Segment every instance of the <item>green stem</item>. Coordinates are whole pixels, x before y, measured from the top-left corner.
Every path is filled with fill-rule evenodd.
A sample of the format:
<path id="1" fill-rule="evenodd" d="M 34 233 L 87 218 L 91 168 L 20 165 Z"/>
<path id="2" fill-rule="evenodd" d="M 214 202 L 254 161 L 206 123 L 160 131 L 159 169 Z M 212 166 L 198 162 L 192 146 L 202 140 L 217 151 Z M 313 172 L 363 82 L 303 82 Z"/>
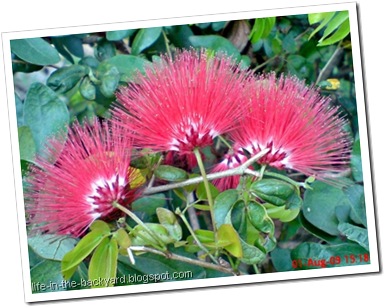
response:
<path id="1" fill-rule="evenodd" d="M 157 242 L 160 245 L 159 249 L 164 250 L 166 250 L 166 247 L 162 240 L 155 232 L 148 228 L 148 226 L 138 217 L 135 214 L 125 207 L 121 205 L 118 202 L 114 202 L 113 205 L 116 208 L 120 210 L 126 214 L 139 225 L 145 230 L 149 233 L 148 234 L 152 236 Z"/>
<path id="2" fill-rule="evenodd" d="M 212 221 L 214 234 L 216 234 L 216 225 L 214 215 L 214 204 L 213 199 L 210 188 L 209 183 L 205 169 L 201 154 L 198 148 L 194 148 L 194 153 L 197 159 L 198 166 L 200 170 L 205 188 L 207 196 L 208 202 L 210 208 L 210 212 Z"/>
<path id="3" fill-rule="evenodd" d="M 166 34 L 164 30 L 162 30 L 163 39 L 164 39 L 167 53 L 171 58 L 172 56 L 172 54 L 170 48 L 168 39 Z"/>
<path id="4" fill-rule="evenodd" d="M 192 236 L 194 240 L 200 249 L 202 249 L 210 258 L 214 263 L 218 264 L 218 262 L 216 258 L 210 254 L 206 247 L 203 246 L 203 245 L 197 237 L 194 231 L 191 227 L 185 216 L 182 211 L 178 211 L 177 213 L 182 220 L 186 226 L 188 230 Z"/>
<path id="5" fill-rule="evenodd" d="M 225 144 L 229 149 L 232 149 L 232 147 L 230 143 L 224 138 L 220 135 L 219 134 L 218 138 L 221 142 Z"/>
<path id="6" fill-rule="evenodd" d="M 257 265 L 255 264 L 252 265 L 252 266 L 256 274 L 260 274 L 260 272 Z"/>
<path id="7" fill-rule="evenodd" d="M 284 175 L 277 173 L 266 171 L 264 171 L 264 175 L 277 178 L 285 181 L 293 185 L 298 188 L 300 187 L 304 187 L 304 183 L 295 181 L 288 177 Z"/>

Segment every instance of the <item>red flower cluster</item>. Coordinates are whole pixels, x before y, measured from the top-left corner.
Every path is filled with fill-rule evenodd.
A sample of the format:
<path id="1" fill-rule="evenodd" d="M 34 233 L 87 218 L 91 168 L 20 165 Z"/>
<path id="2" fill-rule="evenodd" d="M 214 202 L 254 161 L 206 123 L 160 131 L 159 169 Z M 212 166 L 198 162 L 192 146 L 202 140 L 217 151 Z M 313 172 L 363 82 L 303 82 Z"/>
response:
<path id="1" fill-rule="evenodd" d="M 27 179 L 26 206 L 32 223 L 37 225 L 39 229 L 51 233 L 81 235 L 96 218 L 108 219 L 115 212 L 114 201 L 128 207 L 139 193 L 137 182 L 138 173 L 130 165 L 132 147 L 146 148 L 156 152 L 165 152 L 186 159 L 192 164 L 193 151 L 211 145 L 215 137 L 226 134 L 233 143 L 233 149 L 213 170 L 218 171 L 236 167 L 247 159 L 246 154 L 253 155 L 266 148 L 271 150 L 257 162 L 277 168 L 293 169 L 326 181 L 330 174 L 343 170 L 349 162 L 350 140 L 343 128 L 345 121 L 340 117 L 336 108 L 330 107 L 329 100 L 320 96 L 316 89 L 309 87 L 294 77 L 277 77 L 273 74 L 255 77 L 249 71 L 243 70 L 228 57 L 190 50 L 178 52 L 173 59 L 165 55 L 143 74 L 138 74 L 134 82 L 117 93 L 117 103 L 112 111 L 113 120 L 100 124 L 96 122 L 82 126 L 76 122 L 69 130 L 67 141 L 62 152 L 56 153 L 57 161 L 52 163 L 43 158 L 38 158 Z M 239 177 L 227 177 L 215 182 L 221 190 L 238 186 Z M 61 143 L 53 139 L 49 147 L 51 152 L 61 147 Z"/>
<path id="2" fill-rule="evenodd" d="M 320 180 L 333 182 L 332 176 L 348 168 L 351 143 L 348 133 L 343 129 L 347 121 L 339 116 L 338 108 L 330 106 L 330 100 L 320 95 L 317 89 L 308 86 L 303 82 L 294 77 L 283 77 L 278 78 L 273 74 L 259 76 L 250 81 L 246 89 L 249 98 L 247 111 L 243 116 L 237 129 L 230 132 L 230 138 L 234 143 L 235 154 L 228 157 L 215 167 L 213 171 L 220 171 L 231 168 L 245 160 L 244 154 L 255 155 L 264 149 L 269 148 L 268 154 L 261 158 L 258 162 L 279 169 L 292 169 L 300 172 L 308 176 L 313 176 Z M 217 186 L 222 190 L 236 187 L 239 182 L 239 176 L 228 179 L 224 178 L 216 181 Z"/>
<path id="3" fill-rule="evenodd" d="M 108 123 L 100 124 L 96 120 L 91 124 L 81 125 L 77 123 L 69 129 L 67 141 L 61 153 L 57 153 L 56 149 L 62 148 L 59 140 L 53 139 L 48 146 L 50 156 L 59 157 L 54 164 L 40 156 L 36 161 L 36 166 L 32 167 L 27 179 L 26 206 L 32 224 L 36 225 L 37 229 L 48 233 L 80 235 L 86 230 L 93 221 L 99 218 L 107 218 L 116 213 L 113 202 L 117 202 L 125 206 L 129 205 L 135 198 L 138 193 L 138 188 L 131 185 L 137 179 L 138 173 L 130 166 L 132 145 L 130 139 L 125 138 L 123 129 L 115 124 L 110 127 Z"/>
<path id="4" fill-rule="evenodd" d="M 211 56 L 207 52 L 189 51 L 183 51 L 176 54 L 174 59 L 164 56 L 150 68 L 148 68 L 145 75 L 139 75 L 136 79 L 134 84 L 120 90 L 117 96 L 120 105 L 112 111 L 115 120 L 125 127 L 137 146 L 143 148 L 148 148 L 154 151 L 172 151 L 190 161 L 194 161 L 192 153 L 195 148 L 202 148 L 212 144 L 214 138 L 232 130 L 237 120 L 242 116 L 244 84 L 250 73 L 241 69 L 229 58 L 223 55 Z"/>

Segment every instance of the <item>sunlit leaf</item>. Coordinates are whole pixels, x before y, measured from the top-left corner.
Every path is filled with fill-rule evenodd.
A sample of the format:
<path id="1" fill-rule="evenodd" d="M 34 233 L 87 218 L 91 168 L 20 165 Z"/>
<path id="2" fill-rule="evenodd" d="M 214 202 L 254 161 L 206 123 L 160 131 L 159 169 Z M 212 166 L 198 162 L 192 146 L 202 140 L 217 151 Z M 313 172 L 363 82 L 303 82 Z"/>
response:
<path id="1" fill-rule="evenodd" d="M 112 287 L 115 282 L 117 268 L 118 248 L 117 242 L 115 238 L 104 238 L 102 242 L 98 245 L 94 252 L 90 261 L 89 269 L 88 273 L 90 282 L 96 281 L 97 283 L 91 285 L 91 288 Z M 99 285 L 99 281 L 101 282 Z"/>

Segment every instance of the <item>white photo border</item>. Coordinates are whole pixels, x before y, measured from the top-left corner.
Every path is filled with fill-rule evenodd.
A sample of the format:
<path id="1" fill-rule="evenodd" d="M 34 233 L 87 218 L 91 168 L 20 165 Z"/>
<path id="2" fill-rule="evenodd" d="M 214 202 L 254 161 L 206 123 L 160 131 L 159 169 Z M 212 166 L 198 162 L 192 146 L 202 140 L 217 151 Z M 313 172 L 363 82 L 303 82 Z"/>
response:
<path id="1" fill-rule="evenodd" d="M 365 103 L 358 23 L 357 3 L 345 3 L 273 9 L 244 12 L 170 18 L 142 21 L 134 21 L 95 25 L 48 29 L 7 32 L 2 34 L 8 105 L 9 121 L 11 132 L 11 140 L 18 220 L 19 234 L 23 276 L 25 301 L 30 302 L 91 297 L 110 295 L 126 294 L 217 286 L 288 280 L 379 272 L 379 268 L 373 192 L 370 158 L 370 152 Z M 349 11 L 357 108 L 361 142 L 361 152 L 364 181 L 365 196 L 371 263 L 366 265 L 360 265 L 335 268 L 326 268 L 302 271 L 296 271 L 221 278 L 201 279 L 194 280 L 125 286 L 110 288 L 79 290 L 73 290 L 69 292 L 32 293 L 30 276 L 25 215 L 20 162 L 15 102 L 11 60 L 10 41 L 16 39 L 93 32 L 109 31 L 125 29 L 135 29 L 159 26 L 169 26 L 193 23 L 198 23 L 278 16 L 283 16 L 342 10 Z"/>

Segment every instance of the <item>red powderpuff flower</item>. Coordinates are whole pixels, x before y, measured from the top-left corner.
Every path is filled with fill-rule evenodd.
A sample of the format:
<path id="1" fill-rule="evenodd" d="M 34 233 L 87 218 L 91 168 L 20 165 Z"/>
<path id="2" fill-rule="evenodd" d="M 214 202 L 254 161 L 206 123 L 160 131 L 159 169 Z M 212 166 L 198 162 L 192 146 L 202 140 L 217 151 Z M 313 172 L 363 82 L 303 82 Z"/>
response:
<path id="1" fill-rule="evenodd" d="M 213 56 L 204 51 L 178 51 L 173 59 L 165 54 L 160 60 L 147 69 L 145 75 L 138 75 L 134 84 L 121 89 L 117 94 L 117 100 L 119 104 L 112 112 L 114 119 L 119 122 L 130 131 L 135 140 L 135 145 L 142 148 L 148 148 L 154 151 L 174 151 L 180 156 L 184 156 L 190 164 L 194 162 L 191 154 L 196 149 L 211 145 L 214 138 L 233 129 L 237 119 L 242 115 L 242 100 L 244 81 L 250 73 L 243 70 L 228 57 L 224 55 L 217 55 Z"/>
<path id="2" fill-rule="evenodd" d="M 54 164 L 41 157 L 37 159 L 36 164 L 30 171 L 27 181 L 27 185 L 25 197 L 26 203 L 26 209 L 32 224 L 36 226 L 36 230 L 54 234 L 81 236 L 95 219 L 108 219 L 120 214 L 113 206 L 114 201 L 126 207 L 138 196 L 138 172 L 130 167 L 131 147 L 131 142 L 129 138 L 124 137 L 122 128 L 115 125 L 110 126 L 107 122 L 100 124 L 96 119 L 93 123 L 82 126 L 76 122 L 69 130 L 68 137 L 63 149 L 59 154 L 57 149 L 62 149 L 59 139 L 51 139 L 47 152 L 58 158 Z"/>
<path id="3" fill-rule="evenodd" d="M 239 153 L 241 148 L 252 156 L 269 147 L 269 153 L 257 162 L 279 169 L 292 169 L 324 181 L 335 182 L 335 174 L 348 169 L 350 158 L 351 140 L 344 128 L 346 120 L 341 117 L 337 107 L 331 107 L 329 98 L 322 97 L 316 88 L 309 86 L 295 77 L 285 76 L 278 78 L 273 73 L 266 76 L 259 76 L 246 87 L 250 99 L 248 111 L 244 114 L 239 129 L 230 132 L 230 138 L 234 143 L 235 152 Z M 234 162 L 234 156 L 226 159 L 213 169 L 214 171 L 232 168 L 230 162 Z M 229 180 L 223 179 L 217 183 L 222 190 L 230 187 Z M 230 180 L 234 183 L 234 179 Z"/>
<path id="4" fill-rule="evenodd" d="M 224 159 L 220 163 L 216 164 L 212 169 L 212 173 L 224 171 L 238 167 L 247 161 L 247 157 L 244 153 L 242 148 L 237 147 L 233 147 L 237 150 L 232 150 L 228 153 L 224 155 Z M 240 176 L 228 176 L 230 177 L 225 177 L 213 180 L 213 184 L 221 191 L 228 190 L 226 189 L 236 188 L 239 184 L 240 180 Z"/>

